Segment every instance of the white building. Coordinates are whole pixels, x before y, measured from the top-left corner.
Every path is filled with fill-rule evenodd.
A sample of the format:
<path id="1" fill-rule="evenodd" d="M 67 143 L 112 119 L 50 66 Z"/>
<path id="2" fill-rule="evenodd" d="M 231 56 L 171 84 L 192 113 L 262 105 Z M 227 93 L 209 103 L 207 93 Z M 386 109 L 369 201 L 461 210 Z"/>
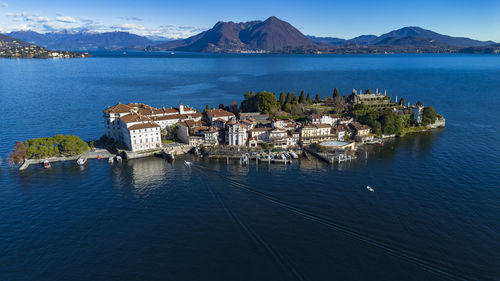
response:
<path id="1" fill-rule="evenodd" d="M 141 151 L 146 150 L 157 149 L 161 147 L 161 143 L 160 126 L 154 122 L 149 118 L 136 113 L 132 113 L 119 118 L 122 139 L 120 140 L 132 151 Z"/>
<path id="2" fill-rule="evenodd" d="M 331 126 L 335 125 L 340 119 L 341 118 L 337 115 L 324 115 L 315 114 L 311 115 L 309 119 L 310 119 L 312 124 L 327 124 Z"/>
<path id="3" fill-rule="evenodd" d="M 178 108 L 155 108 L 145 104 L 139 103 L 135 103 L 123 104 L 119 103 L 106 109 L 103 115 L 105 126 L 106 136 L 126 145 L 129 150 L 136 151 L 155 149 L 161 147 L 161 130 L 185 120 L 201 120 L 202 114 L 191 108 L 185 107 L 181 104 Z"/>
<path id="4" fill-rule="evenodd" d="M 248 135 L 247 130 L 247 126 L 244 124 L 240 122 L 231 122 L 227 124 L 226 138 L 228 145 L 237 146 L 242 146 L 246 145 Z"/>
<path id="5" fill-rule="evenodd" d="M 412 106 L 413 116 L 413 120 L 419 124 L 422 122 L 423 111 L 424 107 L 422 106 L 414 106 L 413 108 Z"/>

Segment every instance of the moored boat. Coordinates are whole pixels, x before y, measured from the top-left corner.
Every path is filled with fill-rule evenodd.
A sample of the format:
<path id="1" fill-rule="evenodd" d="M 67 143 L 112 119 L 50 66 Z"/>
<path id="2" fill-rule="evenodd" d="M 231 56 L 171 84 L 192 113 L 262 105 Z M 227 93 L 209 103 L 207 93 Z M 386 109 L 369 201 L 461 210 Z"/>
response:
<path id="1" fill-rule="evenodd" d="M 87 162 L 88 161 L 87 158 L 83 157 L 81 159 L 80 157 L 77 161 L 77 164 L 81 166 L 85 165 Z"/>
<path id="2" fill-rule="evenodd" d="M 372 187 L 368 186 L 366 186 L 367 190 L 371 191 L 369 192 L 374 192 L 374 189 Z"/>
<path id="3" fill-rule="evenodd" d="M 49 161 L 47 160 L 46 159 L 43 163 L 43 167 L 46 169 L 51 168 L 51 165 Z"/>
<path id="4" fill-rule="evenodd" d="M 116 160 L 117 162 L 121 162 L 122 161 L 122 157 L 120 156 L 116 156 Z"/>
<path id="5" fill-rule="evenodd" d="M 108 159 L 108 163 L 112 164 L 114 161 L 113 157 L 109 157 Z"/>

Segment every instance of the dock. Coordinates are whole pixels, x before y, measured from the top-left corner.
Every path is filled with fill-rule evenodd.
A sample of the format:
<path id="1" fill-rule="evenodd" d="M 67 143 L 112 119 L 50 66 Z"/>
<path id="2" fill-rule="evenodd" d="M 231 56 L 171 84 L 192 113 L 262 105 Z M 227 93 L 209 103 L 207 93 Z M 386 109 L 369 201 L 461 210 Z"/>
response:
<path id="1" fill-rule="evenodd" d="M 76 161 L 80 158 L 95 159 L 99 157 L 104 158 L 114 157 L 114 154 L 110 153 L 108 150 L 102 149 L 97 149 L 95 150 L 86 152 L 86 153 L 80 155 L 74 156 L 68 156 L 52 157 L 40 159 L 29 159 L 25 160 L 23 164 L 20 166 L 19 170 L 22 171 L 27 169 L 30 165 L 39 164 L 43 163 L 46 160 L 50 162 L 50 163 L 66 161 Z"/>

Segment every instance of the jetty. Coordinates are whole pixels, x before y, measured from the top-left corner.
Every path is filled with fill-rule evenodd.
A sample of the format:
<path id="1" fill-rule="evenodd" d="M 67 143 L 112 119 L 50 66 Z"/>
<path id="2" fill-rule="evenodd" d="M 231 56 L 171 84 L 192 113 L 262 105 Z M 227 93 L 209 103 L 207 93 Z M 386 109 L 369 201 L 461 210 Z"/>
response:
<path id="1" fill-rule="evenodd" d="M 51 163 L 55 162 L 72 161 L 76 161 L 81 158 L 94 159 L 99 158 L 107 158 L 114 157 L 114 154 L 110 153 L 107 149 L 96 149 L 84 153 L 80 155 L 72 156 L 66 156 L 52 157 L 37 159 L 26 159 L 19 169 L 21 171 L 25 170 L 31 165 L 44 163 L 45 159 Z"/>

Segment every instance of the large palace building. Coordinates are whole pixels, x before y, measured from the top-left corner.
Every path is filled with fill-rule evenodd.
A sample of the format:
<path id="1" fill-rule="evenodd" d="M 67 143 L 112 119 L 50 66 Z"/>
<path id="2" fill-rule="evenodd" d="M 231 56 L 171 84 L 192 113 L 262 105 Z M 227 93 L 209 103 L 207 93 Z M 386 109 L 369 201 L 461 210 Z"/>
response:
<path id="1" fill-rule="evenodd" d="M 105 126 L 106 136 L 126 145 L 129 150 L 134 151 L 140 151 L 161 148 L 161 129 L 165 129 L 182 121 L 189 120 L 200 121 L 203 115 L 192 108 L 186 107 L 181 104 L 178 108 L 157 108 L 141 103 L 135 103 L 123 104 L 119 103 L 106 109 L 103 114 Z"/>

